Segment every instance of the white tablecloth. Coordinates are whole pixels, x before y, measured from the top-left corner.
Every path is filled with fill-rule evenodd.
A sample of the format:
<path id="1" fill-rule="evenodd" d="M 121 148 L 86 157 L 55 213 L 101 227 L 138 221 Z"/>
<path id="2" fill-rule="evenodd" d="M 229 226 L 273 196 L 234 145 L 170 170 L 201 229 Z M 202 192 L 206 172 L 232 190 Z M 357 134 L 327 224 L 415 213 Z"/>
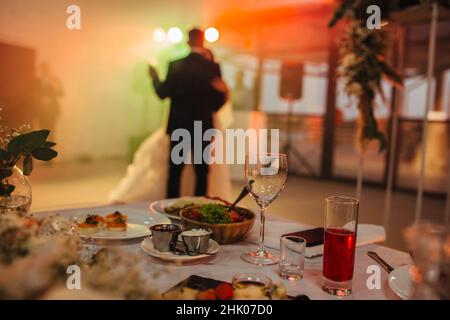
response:
<path id="1" fill-rule="evenodd" d="M 365 284 L 370 274 L 367 274 L 367 266 L 377 264 L 367 256 L 367 251 L 374 250 L 389 263 L 395 267 L 411 263 L 410 256 L 406 253 L 376 244 L 371 244 L 357 247 L 353 283 L 353 294 L 343 298 L 330 295 L 324 292 L 321 288 L 322 258 L 306 259 L 304 277 L 301 281 L 282 280 L 278 275 L 278 266 L 257 266 L 246 263 L 240 259 L 241 253 L 255 248 L 255 244 L 245 241 L 237 244 L 221 245 L 218 254 L 197 262 L 181 265 L 166 262 L 150 257 L 140 249 L 140 242 L 121 245 L 127 250 L 136 252 L 142 256 L 144 272 L 153 275 L 154 271 L 163 270 L 155 281 L 155 284 L 161 292 L 164 292 L 179 282 L 193 274 L 230 282 L 234 274 L 245 272 L 261 273 L 271 277 L 274 282 L 282 282 L 285 286 L 289 295 L 295 296 L 303 293 L 313 299 L 399 299 L 388 286 L 388 273 L 381 269 L 381 288 L 369 290 Z M 126 212 L 126 208 L 143 209 L 148 209 L 148 203 L 136 203 L 113 207 Z M 266 227 L 270 228 L 271 221 L 278 221 L 282 220 L 269 214 L 266 219 Z M 63 214 L 72 210 L 51 211 Z M 256 224 L 251 233 L 259 233 Z M 273 253 L 278 255 L 277 250 L 269 249 Z M 86 212 L 90 212 L 92 208 L 86 208 Z"/>

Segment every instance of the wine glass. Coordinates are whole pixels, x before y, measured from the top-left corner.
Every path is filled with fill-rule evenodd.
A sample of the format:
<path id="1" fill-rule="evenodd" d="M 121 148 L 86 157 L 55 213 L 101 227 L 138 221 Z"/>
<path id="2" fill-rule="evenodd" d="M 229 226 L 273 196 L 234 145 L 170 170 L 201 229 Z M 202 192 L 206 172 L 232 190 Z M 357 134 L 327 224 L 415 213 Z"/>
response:
<path id="1" fill-rule="evenodd" d="M 261 265 L 268 265 L 278 263 L 278 258 L 267 252 L 264 246 L 265 214 L 267 206 L 277 198 L 284 187 L 287 177 L 288 167 L 287 156 L 284 154 L 263 153 L 255 155 L 246 155 L 244 175 L 245 173 L 246 187 L 260 208 L 260 220 L 261 218 L 259 244 L 257 250 L 242 254 L 241 257 L 244 261 L 254 264 Z"/>

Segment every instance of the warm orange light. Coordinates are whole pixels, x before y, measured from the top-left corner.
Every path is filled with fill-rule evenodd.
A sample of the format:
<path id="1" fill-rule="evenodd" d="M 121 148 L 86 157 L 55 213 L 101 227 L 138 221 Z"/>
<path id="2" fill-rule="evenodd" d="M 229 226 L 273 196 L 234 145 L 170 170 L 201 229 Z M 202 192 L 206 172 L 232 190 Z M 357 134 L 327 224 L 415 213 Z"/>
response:
<path id="1" fill-rule="evenodd" d="M 173 27 L 175 28 L 170 28 L 167 33 L 167 37 L 170 43 L 177 43 L 181 42 L 183 38 L 183 34 L 180 28 L 177 28 Z"/>
<path id="2" fill-rule="evenodd" d="M 166 39 L 166 35 L 165 31 L 161 28 L 155 28 L 153 31 L 153 38 L 155 42 L 160 43 L 164 42 Z"/>
<path id="3" fill-rule="evenodd" d="M 205 38 L 208 42 L 212 43 L 218 40 L 219 38 L 219 32 L 216 28 L 212 27 L 210 27 L 206 29 L 204 35 L 205 33 Z"/>

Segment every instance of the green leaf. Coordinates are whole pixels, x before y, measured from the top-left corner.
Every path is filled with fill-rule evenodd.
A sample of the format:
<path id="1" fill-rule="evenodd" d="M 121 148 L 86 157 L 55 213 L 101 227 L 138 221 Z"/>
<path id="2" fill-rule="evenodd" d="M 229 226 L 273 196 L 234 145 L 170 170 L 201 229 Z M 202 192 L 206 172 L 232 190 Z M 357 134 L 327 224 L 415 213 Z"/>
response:
<path id="1" fill-rule="evenodd" d="M 12 173 L 12 169 L 6 168 L 0 168 L 0 180 L 7 178 L 11 176 L 13 172 Z"/>
<path id="2" fill-rule="evenodd" d="M 8 151 L 16 154 L 24 151 L 28 151 L 30 152 L 34 149 L 40 147 L 44 145 L 49 134 L 49 130 L 40 130 L 38 131 L 34 131 L 24 134 L 15 137 L 8 143 L 7 148 Z"/>
<path id="3" fill-rule="evenodd" d="M 4 183 L 0 184 L 0 196 L 10 196 L 15 189 L 15 187 L 14 185 L 6 184 L 2 184 Z"/>
<path id="4" fill-rule="evenodd" d="M 10 159 L 10 153 L 6 150 L 2 148 L 0 148 L 0 160 L 7 161 Z"/>
<path id="5" fill-rule="evenodd" d="M 45 142 L 48 137 L 50 133 L 50 131 L 45 129 L 43 130 L 33 131 L 26 134 L 25 134 L 31 142 L 37 143 L 37 144 L 41 145 Z"/>
<path id="6" fill-rule="evenodd" d="M 33 155 L 29 154 L 24 158 L 23 163 L 23 173 L 25 176 L 29 176 L 31 173 L 33 169 L 33 165 L 32 156 Z"/>
<path id="7" fill-rule="evenodd" d="M 13 193 L 16 187 L 15 186 L 10 184 L 6 184 L 6 194 L 9 196 Z"/>
<path id="8" fill-rule="evenodd" d="M 43 145 L 43 147 L 51 148 L 57 145 L 56 144 L 56 143 L 50 141 L 46 141 Z"/>
<path id="9" fill-rule="evenodd" d="M 58 153 L 54 150 L 49 148 L 38 148 L 32 151 L 32 156 L 37 159 L 40 160 L 44 161 L 48 161 L 56 157 Z"/>

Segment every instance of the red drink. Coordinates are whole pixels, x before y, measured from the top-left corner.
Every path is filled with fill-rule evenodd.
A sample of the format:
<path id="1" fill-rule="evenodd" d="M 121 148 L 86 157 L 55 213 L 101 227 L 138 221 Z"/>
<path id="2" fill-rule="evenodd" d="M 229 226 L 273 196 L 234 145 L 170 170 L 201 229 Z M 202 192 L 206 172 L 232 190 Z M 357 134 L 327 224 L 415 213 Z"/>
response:
<path id="1" fill-rule="evenodd" d="M 351 294 L 352 290 L 352 282 L 355 257 L 356 234 L 358 217 L 359 201 L 354 198 L 334 196 L 325 199 L 325 223 L 324 242 L 323 265 L 322 286 L 323 290 L 333 295 L 344 296 Z"/>
<path id="2" fill-rule="evenodd" d="M 355 251 L 356 236 L 355 232 L 340 228 L 329 228 L 325 230 L 324 243 L 323 268 L 323 274 L 327 279 L 338 282 L 347 281 L 352 279 L 353 275 Z"/>

